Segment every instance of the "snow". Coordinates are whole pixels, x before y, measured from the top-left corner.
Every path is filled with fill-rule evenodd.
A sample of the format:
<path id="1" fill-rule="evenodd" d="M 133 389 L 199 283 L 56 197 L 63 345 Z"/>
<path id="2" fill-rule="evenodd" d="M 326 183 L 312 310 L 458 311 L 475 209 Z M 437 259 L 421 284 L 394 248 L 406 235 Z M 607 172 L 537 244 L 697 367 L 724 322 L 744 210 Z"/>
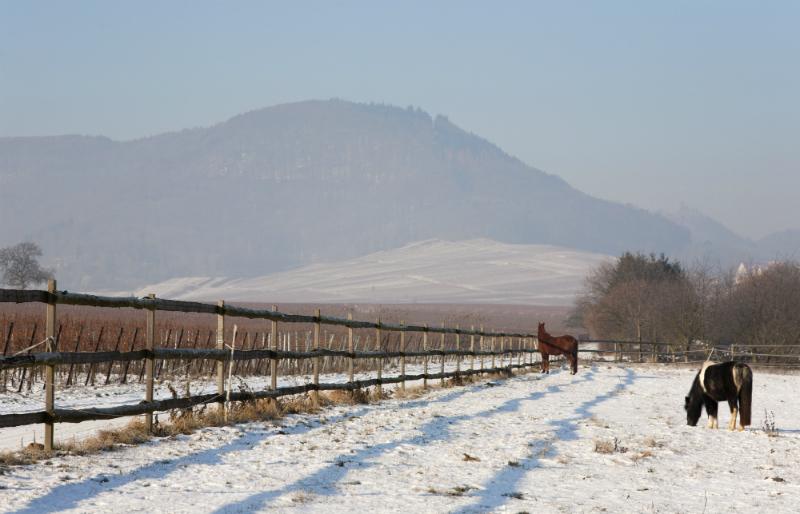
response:
<path id="1" fill-rule="evenodd" d="M 755 371 L 754 422 L 758 426 L 765 410 L 774 412 L 779 435 L 771 438 L 757 426 L 741 433 L 686 426 L 682 400 L 697 369 L 675 369 L 657 365 L 623 366 L 597 364 L 582 367 L 576 377 L 562 371 L 546 376 L 534 374 L 431 392 L 418 399 L 394 399 L 371 405 L 329 408 L 317 415 L 295 415 L 278 422 L 205 429 L 193 434 L 85 457 L 60 457 L 32 466 L 6 468 L 0 476 L 0 510 L 23 512 L 100 512 L 115 511 L 138 512 L 396 512 L 718 512 L 741 511 L 796 512 L 800 507 L 800 399 L 794 394 L 798 376 Z M 618 450 L 606 453 L 595 451 L 596 444 L 616 440 Z M 727 420 L 727 409 L 722 406 L 721 424 Z"/>
<path id="2" fill-rule="evenodd" d="M 265 302 L 360 303 L 465 303 L 543 305 L 563 306 L 572 305 L 589 272 L 601 264 L 613 260 L 610 256 L 546 245 L 512 245 L 484 239 L 457 242 L 434 240 L 413 243 L 398 249 L 378 252 L 358 258 L 335 263 L 313 265 L 290 271 L 252 278 L 188 277 L 176 278 L 128 292 L 112 294 L 143 296 L 152 292 L 163 298 L 187 300 L 213 301 L 222 298 L 232 301 Z"/>

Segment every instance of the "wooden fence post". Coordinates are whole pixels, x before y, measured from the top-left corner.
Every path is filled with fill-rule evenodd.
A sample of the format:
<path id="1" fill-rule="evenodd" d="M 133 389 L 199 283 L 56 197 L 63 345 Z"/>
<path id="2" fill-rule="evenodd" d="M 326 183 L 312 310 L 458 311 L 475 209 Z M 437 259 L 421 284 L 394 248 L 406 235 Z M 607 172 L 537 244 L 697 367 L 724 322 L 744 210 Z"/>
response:
<path id="1" fill-rule="evenodd" d="M 461 356 L 459 353 L 456 360 L 456 379 L 458 380 L 460 379 L 461 365 Z M 456 333 L 455 347 L 457 352 L 460 352 L 460 333 Z M 459 325 L 456 325 L 456 329 L 459 330 Z"/>
<path id="2" fill-rule="evenodd" d="M 400 352 L 403 354 L 401 355 L 400 372 L 402 377 L 406 376 L 406 367 L 405 344 L 405 329 L 400 334 Z M 401 391 L 405 392 L 406 386 L 404 379 L 401 383 Z M 399 325 L 403 326 L 405 321 L 401 320 Z"/>
<path id="3" fill-rule="evenodd" d="M 146 338 L 145 349 L 152 352 L 154 350 L 155 338 L 155 306 L 153 302 L 147 310 L 146 315 Z M 153 354 L 151 353 L 145 360 L 146 389 L 145 392 L 145 403 L 153 403 L 154 369 L 154 362 Z M 148 433 L 152 433 L 153 417 L 153 413 L 149 412 L 145 414 L 145 426 Z M 148 300 L 155 300 L 155 294 L 152 293 L 148 295 Z"/>
<path id="4" fill-rule="evenodd" d="M 225 319 L 224 310 L 225 304 L 224 300 L 219 300 L 218 303 L 219 310 L 217 318 L 217 331 L 216 348 L 220 350 L 224 350 L 225 327 Z M 224 401 L 225 385 L 224 360 L 217 360 L 217 395 Z M 219 405 L 223 413 L 225 412 L 225 404 L 222 400 Z"/>
<path id="5" fill-rule="evenodd" d="M 278 324 L 276 320 L 271 320 L 271 326 L 270 341 L 272 350 L 278 352 Z M 275 358 L 270 359 L 271 390 L 277 390 L 277 379 L 278 359 Z M 273 312 L 277 311 L 277 306 L 272 304 L 272 310 Z"/>
<path id="6" fill-rule="evenodd" d="M 384 362 L 382 358 L 378 358 L 378 364 L 377 377 L 378 383 L 376 389 L 378 398 L 382 398 L 382 385 L 380 381 L 382 380 L 382 371 Z M 376 347 L 378 352 L 382 352 L 381 325 L 380 316 L 377 320 L 376 337 Z"/>
<path id="7" fill-rule="evenodd" d="M 423 389 L 427 389 L 428 362 L 427 348 L 428 336 L 428 326 L 429 325 L 425 324 L 423 334 L 423 353 L 424 351 L 423 360 Z"/>
<path id="8" fill-rule="evenodd" d="M 484 328 L 481 324 L 480 329 L 479 344 L 481 353 L 480 358 L 480 368 L 483 373 L 484 367 L 484 356 L 482 352 L 484 351 L 485 344 L 484 343 Z"/>
<path id="9" fill-rule="evenodd" d="M 12 319 L 9 324 L 2 355 L 5 357 L 7 354 L 11 340 L 13 335 L 14 322 Z M 2 391 L 5 392 L 7 391 L 8 370 L 3 370 L 3 382 Z M 12 376 L 12 388 L 13 386 L 13 374 Z"/>
<path id="10" fill-rule="evenodd" d="M 320 308 L 315 310 L 315 317 L 313 349 L 316 353 L 319 350 L 320 346 L 321 313 Z M 313 382 L 315 386 L 319 386 L 319 379 L 320 359 L 318 355 L 313 358 Z M 311 397 L 316 405 L 319 401 L 319 392 L 315 389 Z"/>
<path id="11" fill-rule="evenodd" d="M 475 335 L 471 333 L 470 338 L 470 352 L 472 352 L 470 364 L 470 370 L 473 371 L 475 370 L 475 354 L 474 356 L 475 347 L 474 349 L 475 343 Z M 470 329 L 474 332 L 475 329 L 473 324 Z"/>
<path id="12" fill-rule="evenodd" d="M 445 347 L 445 337 L 446 333 L 442 332 L 440 341 L 441 359 L 440 373 L 442 376 L 440 379 L 440 387 L 444 388 L 445 381 L 444 377 L 445 367 L 445 357 L 444 353 Z M 445 323 L 443 320 L 442 324 L 442 328 L 445 329 Z"/>
<path id="13" fill-rule="evenodd" d="M 495 336 L 492 336 L 490 340 L 491 362 L 491 368 L 494 373 L 495 367 L 496 369 L 495 350 Z"/>
<path id="14" fill-rule="evenodd" d="M 354 351 L 353 329 L 350 325 L 348 328 L 348 351 L 351 355 L 350 356 L 348 368 L 348 379 L 350 384 L 354 383 L 354 360 L 355 360 L 353 355 Z M 347 317 L 349 321 L 353 320 L 352 312 L 348 312 Z M 355 390 L 351 390 L 351 395 L 355 394 Z"/>
<path id="15" fill-rule="evenodd" d="M 50 293 L 46 310 L 46 346 L 45 351 L 50 352 L 55 351 L 56 303 L 53 295 L 56 291 L 56 280 L 51 278 L 48 282 L 48 292 Z M 54 388 L 55 366 L 45 366 L 45 410 L 50 416 L 54 415 Z M 52 452 L 54 444 L 54 424 L 51 417 L 45 424 L 44 448 L 46 452 Z"/>

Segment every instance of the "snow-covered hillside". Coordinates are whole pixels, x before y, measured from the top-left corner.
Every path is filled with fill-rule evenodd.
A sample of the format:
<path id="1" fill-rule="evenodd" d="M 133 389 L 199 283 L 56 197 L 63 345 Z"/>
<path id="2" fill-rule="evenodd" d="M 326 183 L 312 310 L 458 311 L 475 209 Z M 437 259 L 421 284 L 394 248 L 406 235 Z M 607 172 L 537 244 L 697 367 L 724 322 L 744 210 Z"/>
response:
<path id="1" fill-rule="evenodd" d="M 741 433 L 686 426 L 682 400 L 696 371 L 644 365 L 627 367 L 600 364 L 582 368 L 576 377 L 560 371 L 547 376 L 528 374 L 505 380 L 434 391 L 418 399 L 385 401 L 379 404 L 335 407 L 316 415 L 294 415 L 275 423 L 256 423 L 202 430 L 194 434 L 90 456 L 59 457 L 31 466 L 0 469 L 0 512 L 55 512 L 389 512 L 756 512 L 787 513 L 800 511 L 800 402 L 796 393 L 798 376 L 755 371 L 754 426 Z M 773 412 L 778 436 L 771 437 L 759 428 L 765 412 Z M 728 423 L 728 408 L 721 403 L 720 427 Z"/>
<path id="2" fill-rule="evenodd" d="M 432 240 L 411 244 L 395 250 L 383 251 L 347 261 L 309 266 L 292 271 L 253 278 L 221 278 L 199 277 L 178 278 L 144 287 L 134 292 L 138 297 L 153 292 L 164 298 L 195 300 L 225 300 L 257 302 L 382 303 L 478 303 L 544 305 L 571 305 L 589 271 L 604 262 L 610 261 L 612 257 L 546 245 L 512 245 L 484 239 L 456 242 Z"/>

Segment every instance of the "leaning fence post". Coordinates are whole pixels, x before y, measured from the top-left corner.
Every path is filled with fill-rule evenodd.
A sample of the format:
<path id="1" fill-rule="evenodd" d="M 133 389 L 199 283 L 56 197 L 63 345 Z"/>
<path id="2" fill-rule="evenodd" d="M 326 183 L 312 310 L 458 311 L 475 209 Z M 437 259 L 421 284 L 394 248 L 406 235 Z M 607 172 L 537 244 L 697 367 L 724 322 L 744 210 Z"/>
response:
<path id="1" fill-rule="evenodd" d="M 316 309 L 315 314 L 313 349 L 315 353 L 319 351 L 320 345 L 321 314 L 320 309 Z M 315 387 L 319 387 L 319 376 L 320 360 L 319 355 L 315 355 L 313 362 L 313 383 Z M 318 389 L 314 389 L 312 393 L 312 398 L 315 404 L 319 402 L 319 394 Z"/>
<path id="2" fill-rule="evenodd" d="M 400 334 L 400 349 L 401 355 L 401 366 L 400 371 L 401 377 L 405 377 L 406 373 L 406 367 L 405 344 L 405 332 L 404 327 Z M 404 393 L 406 386 L 404 378 L 401 382 L 401 389 Z M 404 321 L 400 320 L 400 324 L 403 328 Z"/>
<path id="3" fill-rule="evenodd" d="M 54 409 L 54 389 L 55 365 L 49 365 L 45 367 L 45 409 L 48 415 L 48 420 L 45 424 L 44 448 L 47 453 L 53 450 L 54 436 L 54 425 L 53 421 Z M 46 309 L 46 351 L 51 352 L 55 351 L 56 301 L 55 297 L 56 287 L 56 280 L 51 278 L 48 282 L 48 301 Z"/>
<path id="4" fill-rule="evenodd" d="M 146 313 L 146 340 L 145 347 L 148 352 L 145 362 L 146 388 L 145 395 L 145 403 L 153 403 L 153 389 L 154 383 L 153 379 L 154 373 L 154 362 L 153 353 L 155 341 L 155 294 L 151 293 L 147 298 L 151 301 Z M 153 413 L 149 412 L 145 414 L 145 426 L 148 433 L 152 432 L 153 418 Z"/>
<path id="5" fill-rule="evenodd" d="M 224 300 L 218 300 L 217 332 L 216 348 L 219 350 L 224 350 L 225 322 L 225 317 L 224 312 L 225 304 Z M 220 399 L 224 401 L 220 403 L 223 414 L 225 410 L 224 398 L 225 384 L 224 361 L 221 359 L 217 361 L 217 393 Z"/>

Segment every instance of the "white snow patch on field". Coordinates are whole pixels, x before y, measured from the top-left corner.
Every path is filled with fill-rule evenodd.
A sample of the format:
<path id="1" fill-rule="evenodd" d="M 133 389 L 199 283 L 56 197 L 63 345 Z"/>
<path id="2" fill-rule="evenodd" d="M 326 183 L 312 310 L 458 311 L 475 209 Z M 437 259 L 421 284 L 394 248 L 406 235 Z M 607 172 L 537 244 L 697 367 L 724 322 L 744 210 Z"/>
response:
<path id="1" fill-rule="evenodd" d="M 0 510 L 23 512 L 252 512 L 522 512 L 798 512 L 800 505 L 800 400 L 795 393 L 798 376 L 755 372 L 754 426 L 743 433 L 686 426 L 682 400 L 696 371 L 651 366 L 623 367 L 599 365 L 581 368 L 577 377 L 561 372 L 545 376 L 530 373 L 507 380 L 436 391 L 414 400 L 389 400 L 375 405 L 331 408 L 318 415 L 295 415 L 276 424 L 258 423 L 202 430 L 194 434 L 85 457 L 60 457 L 33 466 L 6 468 L 0 476 Z M 774 412 L 779 435 L 771 438 L 758 428 L 765 410 Z M 727 409 L 721 404 L 721 427 L 727 422 Z M 606 442 L 612 453 L 594 451 Z"/>

